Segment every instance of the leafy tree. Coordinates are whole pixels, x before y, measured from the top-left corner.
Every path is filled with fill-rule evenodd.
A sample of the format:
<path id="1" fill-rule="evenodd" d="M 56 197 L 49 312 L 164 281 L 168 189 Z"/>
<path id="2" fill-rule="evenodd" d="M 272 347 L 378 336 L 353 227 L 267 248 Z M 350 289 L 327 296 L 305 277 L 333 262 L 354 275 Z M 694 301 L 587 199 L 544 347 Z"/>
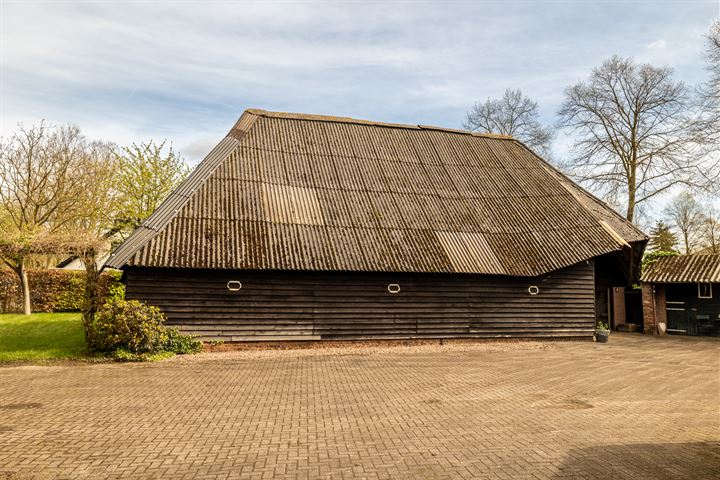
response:
<path id="1" fill-rule="evenodd" d="M 711 183 L 707 173 L 715 171 L 708 165 L 700 166 L 698 157 L 687 153 L 694 140 L 692 123 L 686 114 L 690 106 L 689 92 L 684 84 L 673 80 L 671 67 L 655 67 L 649 64 L 639 65 L 632 60 L 614 56 L 592 71 L 588 80 L 565 89 L 565 99 L 559 111 L 559 126 L 576 135 L 572 158 L 567 166 L 574 171 L 574 176 L 606 195 L 613 196 L 622 194 L 625 199 L 627 219 L 633 222 L 637 206 L 679 184 L 705 189 Z"/>
<path id="2" fill-rule="evenodd" d="M 682 238 L 685 254 L 690 254 L 697 245 L 704 218 L 703 214 L 700 207 L 693 196 L 688 192 L 683 192 L 676 196 L 666 209 L 666 214 L 680 233 Z"/>
<path id="3" fill-rule="evenodd" d="M 661 252 L 676 251 L 677 242 L 677 238 L 670 228 L 663 221 L 658 221 L 651 231 L 649 245 L 651 251 L 656 252 Z"/>
<path id="4" fill-rule="evenodd" d="M 467 130 L 508 135 L 515 137 L 544 156 L 549 156 L 551 143 L 554 136 L 553 130 L 542 125 L 539 120 L 538 104 L 530 98 L 523 95 L 520 90 L 507 89 L 501 99 L 488 99 L 483 103 L 476 102 L 467 113 L 463 126 Z"/>
<path id="5" fill-rule="evenodd" d="M 115 220 L 114 231 L 125 237 L 147 219 L 160 204 L 188 175 L 189 169 L 183 159 L 175 153 L 171 146 L 165 149 L 166 142 L 156 143 L 151 141 L 146 143 L 134 143 L 128 147 L 123 147 L 117 156 L 118 164 L 118 176 L 115 186 L 118 192 L 119 209 Z"/>
<path id="6" fill-rule="evenodd" d="M 88 215 L 86 193 L 89 185 L 96 180 L 87 166 L 86 159 L 90 144 L 77 127 L 71 126 L 55 127 L 44 122 L 30 128 L 21 127 L 12 137 L 0 143 L 0 219 L 3 223 L 0 233 L 0 259 L 19 275 L 23 299 L 23 313 L 31 314 L 29 285 L 27 277 L 26 264 L 29 256 L 40 253 L 56 253 L 60 247 L 58 237 L 72 222 Z"/>
<path id="7" fill-rule="evenodd" d="M 65 251 L 80 257 L 85 267 L 85 284 L 82 311 L 86 337 L 98 306 L 98 284 L 100 276 L 99 257 L 110 250 L 112 230 L 119 206 L 115 184 L 118 168 L 114 146 L 100 142 L 91 142 L 84 153 L 82 164 L 87 178 L 92 179 L 87 183 L 81 199 L 84 214 L 74 219 L 64 230 L 66 235 Z"/>

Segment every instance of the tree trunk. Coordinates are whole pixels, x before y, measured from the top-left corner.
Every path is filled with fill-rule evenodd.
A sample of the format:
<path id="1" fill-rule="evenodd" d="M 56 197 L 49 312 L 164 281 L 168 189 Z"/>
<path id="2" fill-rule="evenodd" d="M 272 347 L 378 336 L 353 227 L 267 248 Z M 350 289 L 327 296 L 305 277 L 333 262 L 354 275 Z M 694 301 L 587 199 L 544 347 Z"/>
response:
<path id="1" fill-rule="evenodd" d="M 24 258 L 18 263 L 18 275 L 20 276 L 22 296 L 23 296 L 23 315 L 31 315 L 32 312 L 31 309 L 30 290 L 27 272 L 25 265 Z"/>
<path id="2" fill-rule="evenodd" d="M 99 274 L 97 266 L 97 260 L 95 252 L 90 252 L 82 257 L 85 267 L 86 274 L 84 295 L 82 309 L 82 314 L 86 340 L 90 344 L 92 339 L 89 338 L 89 328 L 93 321 L 97 308 L 97 294 Z"/>
<path id="3" fill-rule="evenodd" d="M 634 219 L 634 214 L 636 205 L 635 200 L 636 202 L 636 195 L 635 188 L 629 185 L 628 192 L 628 202 L 626 214 L 626 219 L 632 223 Z"/>

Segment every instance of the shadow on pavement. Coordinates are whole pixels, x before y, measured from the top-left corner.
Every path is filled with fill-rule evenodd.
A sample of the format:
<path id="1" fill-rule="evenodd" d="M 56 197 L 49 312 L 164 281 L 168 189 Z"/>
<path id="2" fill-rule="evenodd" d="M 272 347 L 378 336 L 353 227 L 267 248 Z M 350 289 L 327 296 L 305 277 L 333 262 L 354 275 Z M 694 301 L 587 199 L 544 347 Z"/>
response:
<path id="1" fill-rule="evenodd" d="M 559 467 L 559 471 L 554 478 L 561 479 L 579 478 L 606 479 L 720 479 L 720 441 L 714 442 L 681 443 L 673 444 L 647 444 L 601 445 L 591 448 L 571 449 Z"/>

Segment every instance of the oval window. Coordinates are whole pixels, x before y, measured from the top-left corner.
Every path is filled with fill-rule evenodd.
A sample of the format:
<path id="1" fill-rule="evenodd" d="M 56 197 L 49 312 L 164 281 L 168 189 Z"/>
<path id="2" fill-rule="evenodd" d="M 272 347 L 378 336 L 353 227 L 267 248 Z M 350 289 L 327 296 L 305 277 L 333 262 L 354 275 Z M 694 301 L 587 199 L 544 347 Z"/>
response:
<path id="1" fill-rule="evenodd" d="M 530 286 L 528 289 L 528 293 L 531 295 L 537 295 L 539 292 L 539 287 L 535 286 Z"/>
<path id="2" fill-rule="evenodd" d="M 389 293 L 395 294 L 399 293 L 401 289 L 400 288 L 399 284 L 396 284 L 392 283 L 394 284 L 389 284 L 387 288 Z"/>
<path id="3" fill-rule="evenodd" d="M 239 281 L 228 281 L 227 286 L 228 290 L 233 291 L 239 291 L 242 287 L 242 283 Z"/>

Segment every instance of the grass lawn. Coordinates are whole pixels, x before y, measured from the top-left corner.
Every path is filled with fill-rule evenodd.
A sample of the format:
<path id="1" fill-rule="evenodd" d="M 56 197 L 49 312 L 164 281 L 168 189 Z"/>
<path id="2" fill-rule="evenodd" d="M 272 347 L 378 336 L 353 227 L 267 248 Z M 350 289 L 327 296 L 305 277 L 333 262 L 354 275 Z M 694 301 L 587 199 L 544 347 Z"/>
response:
<path id="1" fill-rule="evenodd" d="M 0 362 L 25 361 L 37 361 L 57 359 L 70 359 L 82 357 L 85 347 L 83 330 L 80 313 L 38 313 L 28 316 L 17 314 L 0 314 Z"/>

